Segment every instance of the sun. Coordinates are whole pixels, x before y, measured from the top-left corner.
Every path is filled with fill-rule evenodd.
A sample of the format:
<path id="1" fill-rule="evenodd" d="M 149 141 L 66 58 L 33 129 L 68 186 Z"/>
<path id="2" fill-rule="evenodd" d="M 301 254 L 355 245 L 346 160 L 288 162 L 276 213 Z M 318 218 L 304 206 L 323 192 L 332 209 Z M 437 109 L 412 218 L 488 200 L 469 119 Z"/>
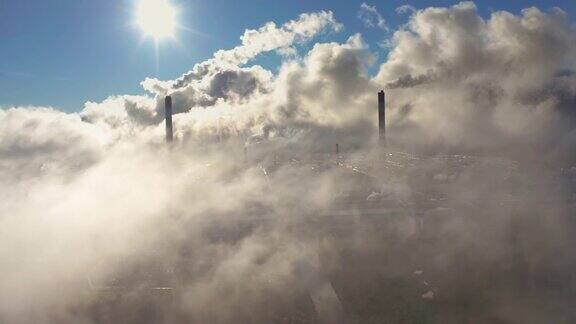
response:
<path id="1" fill-rule="evenodd" d="M 173 37 L 177 26 L 176 13 L 176 9 L 170 4 L 169 0 L 139 0 L 136 10 L 136 20 L 138 25 L 147 36 L 151 36 L 157 41 L 163 38 Z"/>

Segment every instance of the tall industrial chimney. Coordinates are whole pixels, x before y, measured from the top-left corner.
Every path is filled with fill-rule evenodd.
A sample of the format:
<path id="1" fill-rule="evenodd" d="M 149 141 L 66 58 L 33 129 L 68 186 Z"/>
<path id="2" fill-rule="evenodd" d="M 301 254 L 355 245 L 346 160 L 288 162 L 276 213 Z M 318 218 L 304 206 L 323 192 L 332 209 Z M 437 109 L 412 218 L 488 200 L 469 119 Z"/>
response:
<path id="1" fill-rule="evenodd" d="M 383 90 L 378 93 L 378 115 L 379 137 L 379 143 L 382 145 L 386 145 L 386 132 L 385 111 L 385 94 Z"/>
<path id="2" fill-rule="evenodd" d="M 166 142 L 170 143 L 171 142 L 173 141 L 173 134 L 172 113 L 172 103 L 171 96 L 166 96 L 165 99 L 165 112 L 166 134 Z"/>

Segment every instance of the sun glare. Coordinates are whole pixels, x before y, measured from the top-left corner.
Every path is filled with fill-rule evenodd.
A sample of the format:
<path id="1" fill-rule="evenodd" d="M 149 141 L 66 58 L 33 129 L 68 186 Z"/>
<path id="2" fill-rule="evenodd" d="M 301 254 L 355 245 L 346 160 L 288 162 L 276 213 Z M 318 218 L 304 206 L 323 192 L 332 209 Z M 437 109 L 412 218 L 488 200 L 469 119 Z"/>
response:
<path id="1" fill-rule="evenodd" d="M 147 36 L 151 36 L 156 40 L 163 38 L 174 36 L 175 29 L 177 24 L 176 19 L 176 9 L 170 4 L 169 0 L 139 0 L 137 7 L 136 18 L 137 16 L 137 24 Z"/>

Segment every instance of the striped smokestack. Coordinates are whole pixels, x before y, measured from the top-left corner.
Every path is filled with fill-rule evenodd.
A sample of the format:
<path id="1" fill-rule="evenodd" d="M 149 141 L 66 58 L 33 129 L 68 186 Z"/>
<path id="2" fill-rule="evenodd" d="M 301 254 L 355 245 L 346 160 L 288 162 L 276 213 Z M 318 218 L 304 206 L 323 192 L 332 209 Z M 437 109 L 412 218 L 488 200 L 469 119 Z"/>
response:
<path id="1" fill-rule="evenodd" d="M 379 143 L 382 145 L 386 145 L 386 132 L 385 111 L 385 93 L 383 90 L 378 93 L 378 117 L 379 139 Z"/>
<path id="2" fill-rule="evenodd" d="M 166 134 L 166 142 L 170 143 L 171 142 L 173 141 L 173 134 L 172 113 L 172 101 L 170 96 L 166 96 L 165 99 L 165 112 Z"/>

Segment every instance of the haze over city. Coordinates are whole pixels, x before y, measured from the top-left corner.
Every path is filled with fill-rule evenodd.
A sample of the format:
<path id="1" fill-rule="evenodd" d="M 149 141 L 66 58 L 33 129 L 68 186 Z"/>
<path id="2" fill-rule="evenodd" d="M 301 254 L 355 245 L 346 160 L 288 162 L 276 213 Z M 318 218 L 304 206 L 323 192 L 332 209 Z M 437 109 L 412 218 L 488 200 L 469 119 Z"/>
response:
<path id="1" fill-rule="evenodd" d="M 0 309 L 0 323 L 576 323 L 576 224 L 573 211 L 576 206 L 576 4 L 572 1 L 372 1 L 194 1 L 190 0 L 52 1 L 0 1 Z"/>

